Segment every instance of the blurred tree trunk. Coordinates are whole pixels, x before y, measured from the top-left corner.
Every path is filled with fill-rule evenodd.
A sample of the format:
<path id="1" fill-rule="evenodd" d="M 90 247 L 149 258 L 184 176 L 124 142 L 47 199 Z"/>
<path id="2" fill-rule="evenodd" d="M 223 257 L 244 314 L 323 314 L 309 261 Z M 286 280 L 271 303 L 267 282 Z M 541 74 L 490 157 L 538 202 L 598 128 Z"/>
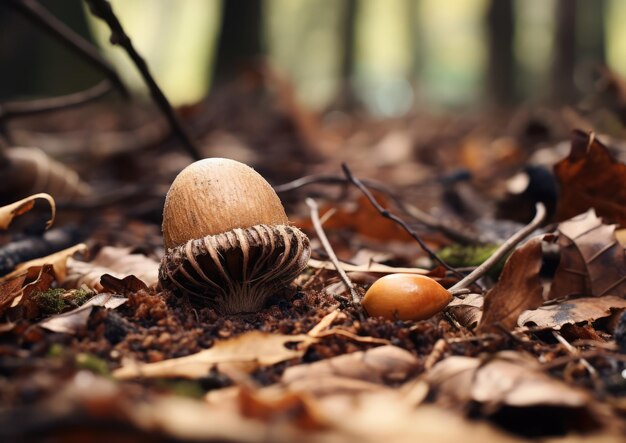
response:
<path id="1" fill-rule="evenodd" d="M 424 65 L 423 40 L 423 35 L 417 20 L 418 14 L 419 0 L 406 0 L 407 22 L 409 33 L 410 43 L 411 63 L 409 73 L 409 77 L 412 84 L 417 84 L 420 73 Z"/>
<path id="2" fill-rule="evenodd" d="M 514 76 L 515 66 L 513 43 L 515 28 L 513 0 L 490 0 L 487 16 L 487 21 L 489 52 L 488 77 L 488 93 L 493 104 L 500 106 L 506 106 L 512 104 L 515 99 L 515 80 Z"/>
<path id="3" fill-rule="evenodd" d="M 214 67 L 213 85 L 217 86 L 226 83 L 236 75 L 239 69 L 247 63 L 256 61 L 266 54 L 264 35 L 264 9 L 263 0 L 222 0 L 221 27 L 217 41 L 217 48 Z"/>
<path id="4" fill-rule="evenodd" d="M 337 99 L 331 107 L 348 111 L 359 107 L 360 103 L 354 85 L 356 58 L 357 26 L 357 22 L 359 6 L 359 0 L 345 0 L 340 21 L 340 33 L 339 35 L 341 48 L 340 73 L 340 85 Z"/>
<path id="5" fill-rule="evenodd" d="M 0 101 L 23 97 L 60 95 L 78 91 L 94 85 L 102 76 L 58 42 L 0 1 L 0 58 L 2 65 L 0 72 Z M 81 0 L 47 0 L 41 4 L 64 23 L 86 39 L 92 41 L 83 9 Z"/>
<path id="6" fill-rule="evenodd" d="M 606 62 L 605 31 L 604 17 L 606 8 L 606 0 L 578 0 L 577 5 L 578 21 L 577 19 L 578 45 L 578 53 L 581 60 L 589 60 L 595 62 L 602 63 Z"/>
<path id="7" fill-rule="evenodd" d="M 553 63 L 552 68 L 552 89 L 556 103 L 571 103 L 575 98 L 574 73 L 576 62 L 576 2 L 571 0 L 558 0 L 556 10 L 556 30 Z"/>

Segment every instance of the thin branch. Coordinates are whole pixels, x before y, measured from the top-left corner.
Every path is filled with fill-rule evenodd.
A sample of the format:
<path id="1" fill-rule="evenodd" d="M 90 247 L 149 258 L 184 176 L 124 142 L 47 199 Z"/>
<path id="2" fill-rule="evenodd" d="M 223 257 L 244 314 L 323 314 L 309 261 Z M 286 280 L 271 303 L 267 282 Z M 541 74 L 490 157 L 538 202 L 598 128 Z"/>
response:
<path id="1" fill-rule="evenodd" d="M 345 163 L 342 164 L 342 168 L 348 180 L 356 186 L 363 193 L 378 212 L 385 218 L 392 220 L 405 230 L 411 237 L 415 239 L 424 251 L 428 254 L 430 258 L 458 276 L 462 278 L 465 277 L 455 269 L 443 261 L 435 252 L 431 250 L 410 226 L 404 221 L 381 206 L 363 183 L 359 179 L 354 176 L 348 167 Z"/>
<path id="2" fill-rule="evenodd" d="M 111 83 L 107 79 L 86 90 L 62 96 L 42 99 L 25 101 L 0 103 L 0 119 L 7 120 L 14 118 L 61 110 L 79 106 L 99 98 L 111 91 Z"/>
<path id="3" fill-rule="evenodd" d="M 125 32 L 120 22 L 114 12 L 111 5 L 108 0 L 85 0 L 89 7 L 93 15 L 103 20 L 109 27 L 111 32 L 110 41 L 113 45 L 119 45 L 125 50 L 139 71 L 149 89 L 154 100 L 163 113 L 170 125 L 172 131 L 180 140 L 184 147 L 194 160 L 200 160 L 202 156 L 171 106 L 168 100 L 160 88 L 151 74 L 145 61 L 139 54 L 134 47 L 131 40 Z"/>
<path id="4" fill-rule="evenodd" d="M 580 358 L 580 362 L 586 369 L 596 385 L 596 388 L 603 388 L 601 380 L 597 371 L 590 363 L 586 358 Z M 566 349 L 569 354 L 574 355 L 579 355 L 580 351 L 573 346 L 557 331 L 552 331 L 553 335 L 560 344 Z"/>
<path id="5" fill-rule="evenodd" d="M 310 209 L 313 226 L 330 260 L 333 264 L 339 275 L 342 281 L 350 293 L 352 298 L 352 302 L 354 306 L 359 306 L 360 302 L 359 297 L 355 289 L 353 284 L 341 266 L 337 257 L 320 223 L 318 206 L 314 199 L 308 198 L 305 201 Z"/>
<path id="6" fill-rule="evenodd" d="M 11 7 L 29 21 L 56 39 L 67 48 L 77 54 L 92 66 L 104 73 L 111 83 L 120 93 L 124 98 L 128 98 L 129 94 L 127 89 L 114 69 L 102 56 L 97 47 L 86 40 L 58 19 L 46 9 L 34 0 L 7 0 L 5 4 Z"/>
<path id="7" fill-rule="evenodd" d="M 508 239 L 484 262 L 473 271 L 450 288 L 449 291 L 453 294 L 458 291 L 463 290 L 475 282 L 487 272 L 541 224 L 545 218 L 546 214 L 545 206 L 540 202 L 536 204 L 536 212 L 535 216 L 531 222 Z"/>
<path id="8" fill-rule="evenodd" d="M 380 192 L 391 198 L 396 205 L 403 211 L 419 223 L 429 228 L 440 231 L 451 239 L 462 244 L 478 244 L 482 242 L 473 234 L 452 226 L 445 222 L 414 206 L 404 202 L 391 190 L 386 186 L 378 181 L 362 179 L 361 182 L 367 187 Z M 351 184 L 350 180 L 342 176 L 326 174 L 316 174 L 305 176 L 284 184 L 273 187 L 277 193 L 289 192 L 313 184 L 333 184 L 340 185 Z"/>

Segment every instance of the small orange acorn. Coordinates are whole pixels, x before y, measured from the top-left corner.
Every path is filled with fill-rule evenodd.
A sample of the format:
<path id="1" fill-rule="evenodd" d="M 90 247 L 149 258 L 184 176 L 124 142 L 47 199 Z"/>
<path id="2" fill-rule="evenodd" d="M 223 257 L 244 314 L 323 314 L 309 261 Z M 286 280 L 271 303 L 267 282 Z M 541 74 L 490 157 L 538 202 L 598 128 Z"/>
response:
<path id="1" fill-rule="evenodd" d="M 389 274 L 376 281 L 367 291 L 362 301 L 363 306 L 370 316 L 379 316 L 391 320 L 395 319 L 416 321 L 428 319 L 445 308 L 452 299 L 451 293 L 433 279 L 422 275 L 412 274 Z"/>

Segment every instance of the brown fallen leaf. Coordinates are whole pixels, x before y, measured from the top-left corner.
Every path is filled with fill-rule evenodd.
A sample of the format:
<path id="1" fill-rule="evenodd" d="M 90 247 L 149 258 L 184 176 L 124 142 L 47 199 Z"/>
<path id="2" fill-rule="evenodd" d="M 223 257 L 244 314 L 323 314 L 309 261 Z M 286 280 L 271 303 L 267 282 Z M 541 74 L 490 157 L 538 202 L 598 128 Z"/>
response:
<path id="1" fill-rule="evenodd" d="M 419 361 L 412 353 L 395 346 L 387 345 L 364 351 L 360 351 L 332 358 L 309 364 L 290 367 L 284 373 L 282 379 L 283 383 L 291 383 L 299 379 L 316 377 L 329 376 L 348 378 L 380 384 L 406 380 L 419 366 Z"/>
<path id="2" fill-rule="evenodd" d="M 132 275 L 143 282 L 147 287 L 154 287 L 158 282 L 158 262 L 142 254 L 134 254 L 130 252 L 132 248 L 120 248 L 107 246 L 102 248 L 92 262 L 87 262 L 76 260 L 69 260 L 67 276 L 61 284 L 67 288 L 78 288 L 84 285 L 99 292 L 104 290 L 101 280 L 105 274 L 120 280 Z"/>
<path id="3" fill-rule="evenodd" d="M 525 311 L 518 317 L 518 326 L 524 326 L 532 323 L 537 326 L 551 328 L 558 331 L 564 324 L 573 324 L 586 321 L 594 321 L 600 318 L 608 317 L 617 310 L 626 309 L 626 301 L 622 298 L 614 296 L 604 296 L 602 297 L 589 297 L 572 299 L 556 304 L 540 307 L 536 309 Z"/>
<path id="4" fill-rule="evenodd" d="M 46 256 L 28 261 L 20 264 L 9 274 L 0 278 L 0 281 L 14 278 L 32 268 L 39 268 L 47 264 L 52 266 L 54 270 L 56 278 L 60 281 L 66 278 L 68 261 L 76 254 L 87 252 L 87 246 L 81 243 L 71 247 Z"/>
<path id="5" fill-rule="evenodd" d="M 539 307 L 543 302 L 543 290 L 539 273 L 542 265 L 542 235 L 531 239 L 525 244 L 514 252 L 507 260 L 497 283 L 485 296 L 482 318 L 477 329 L 482 332 L 498 330 L 498 326 L 512 331 L 517 324 L 517 320 L 521 312 Z"/>
<path id="6" fill-rule="evenodd" d="M 56 211 L 56 205 L 54 199 L 49 194 L 43 193 L 39 193 L 30 196 L 11 204 L 1 207 L 0 208 L 0 229 L 6 230 L 8 228 L 15 217 L 23 214 L 31 210 L 38 199 L 46 200 L 50 206 L 51 214 L 50 218 L 47 222 L 46 227 L 49 228 L 54 222 Z"/>
<path id="7" fill-rule="evenodd" d="M 469 328 L 473 328 L 480 322 L 482 315 L 482 310 L 484 303 L 484 297 L 482 294 L 472 293 L 462 298 L 456 298 L 448 305 L 447 309 L 461 325 Z"/>
<path id="8" fill-rule="evenodd" d="M 572 136 L 572 144 L 569 156 L 555 165 L 553 170 L 560 185 L 561 193 L 557 206 L 556 215 L 557 221 L 566 220 L 586 211 L 591 208 L 595 209 L 598 215 L 626 227 L 626 166 L 614 159 L 606 147 L 598 141 L 594 133 L 585 133 L 581 131 L 575 131 Z"/>
<path id="9" fill-rule="evenodd" d="M 24 308 L 24 317 L 31 319 L 40 315 L 40 307 L 38 302 L 32 298 L 32 293 L 48 291 L 56 280 L 53 267 L 47 264 L 40 267 L 35 267 L 29 268 L 25 282 L 26 283 L 21 290 L 21 294 L 13 300 L 12 307 L 19 305 Z M 31 275 L 35 278 L 30 279 Z"/>
<path id="10" fill-rule="evenodd" d="M 122 297 L 118 297 L 111 294 L 102 293 L 93 297 L 81 306 L 68 312 L 52 316 L 38 323 L 38 326 L 51 331 L 59 333 L 73 334 L 86 326 L 90 315 L 94 307 L 99 306 L 109 309 L 115 309 L 125 303 L 129 299 Z"/>
<path id="11" fill-rule="evenodd" d="M 567 384 L 546 374 L 532 356 L 512 351 L 503 351 L 483 362 L 477 358 L 457 356 L 449 357 L 435 365 L 426 375 L 425 379 L 431 386 L 431 394 L 438 404 L 462 408 L 471 402 L 481 403 L 483 414 L 490 415 L 495 413 L 505 406 L 517 408 L 552 407 L 571 411 L 570 419 L 574 421 L 584 416 L 586 420 L 582 420 L 579 424 L 571 423 L 572 427 L 587 427 L 587 431 L 597 429 L 604 416 L 598 411 L 603 408 L 585 391 Z"/>
<path id="12" fill-rule="evenodd" d="M 585 295 L 602 296 L 608 294 L 626 297 L 626 256 L 623 248 L 617 240 L 615 233 L 616 226 L 603 224 L 601 219 L 597 217 L 594 210 L 590 210 L 558 225 L 560 252 L 560 262 L 554 277 L 549 298 L 562 298 L 573 294 L 578 295 Z"/>
<path id="13" fill-rule="evenodd" d="M 133 362 L 128 362 L 112 374 L 117 378 L 124 379 L 139 377 L 146 377 L 150 378 L 161 377 L 165 378 L 169 377 L 198 378 L 206 375 L 210 369 L 220 365 L 234 366 L 239 370 L 248 372 L 260 367 L 273 365 L 280 362 L 300 357 L 304 354 L 306 348 L 317 340 L 307 335 L 287 335 L 273 334 L 256 331 L 251 331 L 235 338 L 218 342 L 211 348 L 189 356 L 161 361 L 156 363 L 140 364 Z M 286 348 L 287 343 L 297 343 L 298 347 L 294 349 Z"/>

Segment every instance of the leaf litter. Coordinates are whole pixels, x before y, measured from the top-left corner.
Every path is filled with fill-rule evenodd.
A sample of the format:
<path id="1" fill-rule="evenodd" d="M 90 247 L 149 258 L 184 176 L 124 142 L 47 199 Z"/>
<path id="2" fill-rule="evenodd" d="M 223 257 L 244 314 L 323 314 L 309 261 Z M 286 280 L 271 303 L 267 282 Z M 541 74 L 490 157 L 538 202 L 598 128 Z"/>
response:
<path id="1" fill-rule="evenodd" d="M 309 267 L 290 288 L 278 294 L 258 313 L 224 316 L 211 309 L 194 306 L 159 287 L 156 271 L 163 252 L 157 227 L 163 196 L 137 204 L 137 197 L 154 183 L 166 186 L 171 179 L 157 172 L 187 161 L 162 152 L 124 172 L 143 183 L 111 206 L 98 201 L 101 190 L 94 185 L 86 199 L 73 201 L 74 208 L 98 208 L 99 225 L 92 212 L 82 219 L 90 228 L 83 244 L 22 264 L 0 282 L 0 365 L 1 437 L 33 436 L 42 430 L 52 437 L 66 435 L 80 422 L 87 430 L 96 425 L 104 437 L 114 437 L 113 426 L 122 424 L 131 436 L 159 436 L 166 439 L 249 441 L 511 441 L 619 441 L 624 430 L 626 361 L 614 339 L 621 336 L 625 273 L 623 248 L 611 223 L 623 224 L 623 203 L 614 188 L 622 181 L 623 167 L 594 135 L 578 132 L 573 135 L 571 154 L 553 169 L 563 191 L 556 210 L 557 229 L 545 227 L 511 253 L 500 273 L 485 275 L 469 294 L 460 292 L 447 309 L 429 320 L 414 322 L 369 317 L 345 297 L 324 252 L 317 248 Z M 493 208 L 500 170 L 509 170 L 526 158 L 521 140 L 484 130 L 471 134 L 460 126 L 449 133 L 412 141 L 421 147 L 419 164 L 408 151 L 381 170 L 378 179 L 393 181 L 393 169 L 409 171 L 396 182 L 404 185 L 393 197 L 382 192 L 376 195 L 435 251 L 455 251 L 455 272 L 467 273 L 478 264 L 469 250 L 482 250 L 480 238 L 508 239 L 511 226 L 480 211 L 461 213 L 458 208 Z M 427 273 L 448 288 L 458 282 L 459 276 L 442 268 L 433 270 L 433 261 L 399 226 L 380 216 L 364 198 L 346 189 L 338 198 L 323 182 L 316 185 L 327 209 L 335 212 L 323 223 L 334 250 L 353 276 L 356 295 L 360 296 L 379 275 L 397 272 Z M 341 155 L 352 161 L 355 175 L 374 177 L 373 159 L 354 156 L 365 143 L 379 148 L 400 141 L 406 151 L 411 144 L 412 131 L 390 132 L 384 139 L 368 133 L 347 141 Z M 284 195 L 304 229 L 308 227 L 302 203 L 309 194 L 304 187 Z M 474 173 L 469 183 L 444 180 L 427 164 L 446 169 L 463 166 Z M 285 179 L 282 167 L 252 156 L 275 183 Z M 3 224 L 32 207 L 30 199 L 4 211 Z M 72 306 L 73 291 L 84 291 L 94 296 Z M 97 252 L 93 260 L 73 258 L 87 248 Z M 42 294 L 58 304 L 59 313 L 44 307 Z M 475 245 L 464 234 L 478 229 L 495 232 L 477 232 Z M 441 231 L 433 219 L 452 219 Z M 463 146 L 461 155 L 445 156 L 457 145 Z M 77 169 L 82 176 L 94 178 L 93 170 Z M 301 175 L 308 167 L 291 170 Z"/>

